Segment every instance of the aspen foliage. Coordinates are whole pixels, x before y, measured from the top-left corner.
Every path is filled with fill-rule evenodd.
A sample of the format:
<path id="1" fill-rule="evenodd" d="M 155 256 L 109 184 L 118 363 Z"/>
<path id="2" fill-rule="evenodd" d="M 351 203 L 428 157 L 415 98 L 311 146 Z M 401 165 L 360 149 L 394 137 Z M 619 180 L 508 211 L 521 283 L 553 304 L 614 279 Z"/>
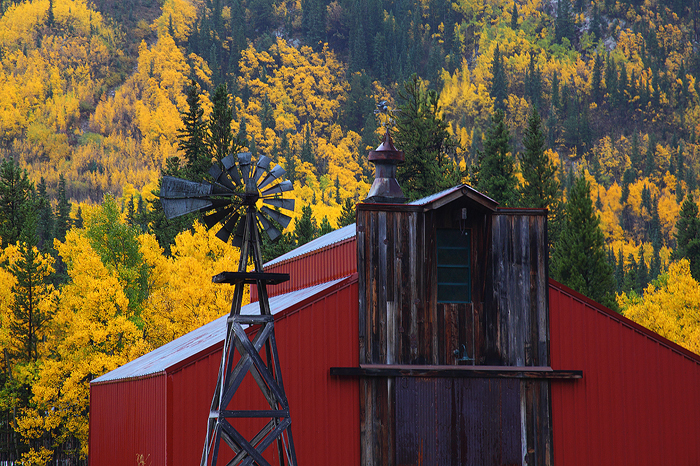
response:
<path id="1" fill-rule="evenodd" d="M 667 272 L 659 276 L 658 280 L 647 287 L 642 298 L 623 294 L 617 298 L 623 315 L 695 353 L 700 353 L 700 285 L 691 276 L 689 263 L 685 258 L 670 265 Z"/>

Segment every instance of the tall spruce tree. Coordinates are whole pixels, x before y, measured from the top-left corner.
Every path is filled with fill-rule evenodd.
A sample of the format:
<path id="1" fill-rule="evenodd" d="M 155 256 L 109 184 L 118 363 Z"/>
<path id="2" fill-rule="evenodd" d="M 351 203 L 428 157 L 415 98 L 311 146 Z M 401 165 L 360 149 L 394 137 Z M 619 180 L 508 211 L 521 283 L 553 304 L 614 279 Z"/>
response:
<path id="1" fill-rule="evenodd" d="M 397 149 L 404 151 L 405 162 L 397 168 L 397 179 L 406 197 L 411 201 L 460 183 L 460 176 L 453 159 L 458 144 L 450 135 L 447 129 L 448 125 L 441 117 L 438 101 L 440 96 L 435 90 L 426 90 L 423 82 L 415 74 L 403 85 L 398 94 L 399 105 L 395 115 L 394 141 Z"/>
<path id="2" fill-rule="evenodd" d="M 11 305 L 13 318 L 10 324 L 10 335 L 17 345 L 19 353 L 15 356 L 17 361 L 26 362 L 35 362 L 38 358 L 38 347 L 43 338 L 43 332 L 51 317 L 50 310 L 54 307 L 49 304 L 52 287 L 49 283 L 49 277 L 52 271 L 46 256 L 43 261 L 39 256 L 39 252 L 33 245 L 34 238 L 27 238 L 27 241 L 18 242 L 19 252 L 19 258 L 8 267 L 17 282 L 11 287 L 14 298 Z"/>
<path id="3" fill-rule="evenodd" d="M 2 240 L 2 247 L 22 241 L 26 241 L 30 238 L 34 238 L 36 227 L 38 202 L 34 193 L 34 184 L 29 180 L 27 171 L 20 168 L 12 156 L 0 162 L 0 240 Z"/>
<path id="4" fill-rule="evenodd" d="M 57 193 L 57 209 L 55 217 L 56 218 L 55 229 L 55 237 L 60 241 L 64 241 L 68 230 L 70 229 L 72 224 L 70 216 L 71 208 L 71 203 L 68 198 L 66 190 L 66 183 L 63 174 L 60 174 L 59 177 Z"/>
<path id="5" fill-rule="evenodd" d="M 676 243 L 676 248 L 673 254 L 673 258 L 677 260 L 683 258 L 689 259 L 691 274 L 696 280 L 700 280 L 700 219 L 698 215 L 698 205 L 694 202 L 693 194 L 689 192 L 685 200 L 682 205 L 674 236 Z"/>
<path id="6" fill-rule="evenodd" d="M 181 114 L 184 127 L 178 131 L 178 142 L 179 148 L 183 151 L 185 164 L 183 174 L 187 178 L 194 180 L 201 180 L 208 171 L 211 165 L 211 156 L 206 146 L 207 135 L 206 124 L 203 120 L 203 111 L 200 100 L 200 93 L 198 85 L 193 80 L 187 88 L 187 110 Z"/>
<path id="7" fill-rule="evenodd" d="M 492 121 L 483 142 L 484 149 L 480 156 L 478 171 L 478 180 L 477 189 L 497 201 L 503 206 L 514 206 L 518 203 L 519 195 L 517 189 L 517 179 L 515 175 L 515 162 L 512 152 L 510 141 L 510 133 L 506 123 L 503 111 L 497 110 L 492 117 Z"/>
<path id="8" fill-rule="evenodd" d="M 590 195 L 590 185 L 582 174 L 576 178 L 571 189 L 565 209 L 565 221 L 563 231 L 555 247 L 552 264 L 552 274 L 553 278 L 596 301 L 614 309 L 616 305 L 614 295 L 615 282 L 612 268 L 606 257 L 606 251 L 603 233 L 600 228 L 600 219 L 596 215 Z"/>
<path id="9" fill-rule="evenodd" d="M 352 198 L 346 198 L 342 206 L 340 215 L 337 220 L 337 224 L 339 228 L 352 224 L 356 222 L 356 216 L 355 203 Z"/>
<path id="10" fill-rule="evenodd" d="M 310 205 L 306 205 L 302 207 L 302 214 L 295 222 L 295 228 L 294 235 L 296 240 L 297 246 L 303 245 L 317 237 L 318 229 L 316 222 L 312 214 L 312 210 Z"/>
<path id="11" fill-rule="evenodd" d="M 492 80 L 490 92 L 490 96 L 494 99 L 494 109 L 505 111 L 505 102 L 508 96 L 508 83 L 501 54 L 499 45 L 497 44 L 494 52 L 492 66 Z"/>
<path id="12" fill-rule="evenodd" d="M 525 149 L 520 158 L 521 171 L 525 182 L 520 188 L 521 198 L 520 203 L 525 207 L 546 208 L 554 207 L 558 199 L 559 185 L 556 176 L 556 168 L 545 152 L 546 143 L 540 116 L 537 110 L 533 106 L 528 122 L 523 141 Z"/>

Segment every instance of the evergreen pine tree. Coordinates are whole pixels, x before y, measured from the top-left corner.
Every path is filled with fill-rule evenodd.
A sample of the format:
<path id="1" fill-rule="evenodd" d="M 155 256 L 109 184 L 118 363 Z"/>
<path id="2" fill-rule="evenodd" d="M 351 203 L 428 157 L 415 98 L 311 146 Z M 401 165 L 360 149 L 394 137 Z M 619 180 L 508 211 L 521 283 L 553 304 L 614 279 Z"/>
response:
<path id="1" fill-rule="evenodd" d="M 35 238 L 27 238 L 27 241 L 19 241 L 19 258 L 9 266 L 9 270 L 16 279 L 16 283 L 12 287 L 13 296 L 12 309 L 13 318 L 9 327 L 11 337 L 21 349 L 21 353 L 17 355 L 17 359 L 24 362 L 35 362 L 38 358 L 38 346 L 43 337 L 42 333 L 50 318 L 46 310 L 52 306 L 39 306 L 42 300 L 49 299 L 50 289 L 47 279 L 51 271 L 50 267 L 47 262 L 38 260 L 38 250 L 31 244 Z"/>
<path id="2" fill-rule="evenodd" d="M 490 91 L 490 95 L 494 100 L 494 110 L 500 110 L 505 111 L 505 104 L 508 94 L 508 84 L 505 72 L 504 65 L 499 46 L 497 43 L 494 53 L 492 67 L 492 82 Z"/>
<path id="3" fill-rule="evenodd" d="M 528 122 L 523 141 L 525 152 L 521 154 L 520 163 L 522 173 L 525 183 L 520 186 L 521 204 L 526 207 L 549 208 L 555 203 L 558 197 L 559 184 L 556 178 L 556 168 L 545 152 L 546 144 L 540 116 L 537 109 L 533 107 Z"/>
<path id="4" fill-rule="evenodd" d="M 616 265 L 615 272 L 615 279 L 617 287 L 617 293 L 622 293 L 623 289 L 624 281 L 625 277 L 624 264 L 624 260 L 622 247 L 620 247 L 619 253 Z"/>
<path id="5" fill-rule="evenodd" d="M 648 270 L 644 256 L 644 251 L 643 247 L 640 247 L 638 267 L 637 268 L 636 285 L 635 289 L 640 296 L 643 294 L 644 289 L 648 286 L 649 282 L 649 275 Z"/>
<path id="6" fill-rule="evenodd" d="M 295 227 L 294 236 L 296 240 L 297 246 L 303 245 L 317 237 L 317 227 L 316 222 L 312 215 L 311 205 L 306 205 L 302 207 L 302 214 L 295 222 Z"/>
<path id="7" fill-rule="evenodd" d="M 458 144 L 450 135 L 447 129 L 448 125 L 440 116 L 438 92 L 431 90 L 426 90 L 423 82 L 414 74 L 398 92 L 398 108 L 395 117 L 394 141 L 397 149 L 404 151 L 405 162 L 397 167 L 397 180 L 407 198 L 411 200 L 426 196 L 459 183 L 460 179 L 458 171 L 453 159 Z"/>
<path id="8" fill-rule="evenodd" d="M 313 165 L 315 161 L 315 157 L 313 151 L 311 136 L 310 124 L 305 125 L 305 130 L 304 139 L 302 145 L 300 157 L 301 162 L 307 162 Z"/>
<path id="9" fill-rule="evenodd" d="M 337 224 L 339 228 L 355 223 L 356 221 L 355 204 L 352 198 L 346 198 L 342 206 L 340 215 L 337 220 Z"/>
<path id="10" fill-rule="evenodd" d="M 319 237 L 331 232 L 334 231 L 334 230 L 329 221 L 327 217 L 328 216 L 324 216 L 321 222 L 319 227 L 319 231 L 318 235 Z"/>
<path id="11" fill-rule="evenodd" d="M 184 128 L 178 131 L 178 144 L 180 149 L 184 152 L 185 162 L 184 170 L 182 175 L 188 179 L 197 180 L 201 180 L 208 171 L 211 165 L 211 158 L 208 153 L 205 142 L 207 137 L 206 134 L 206 125 L 203 119 L 203 110 L 201 107 L 199 90 L 197 85 L 193 80 L 187 89 L 187 102 L 188 106 L 187 110 L 181 114 Z"/>
<path id="12" fill-rule="evenodd" d="M 28 177 L 27 171 L 20 168 L 11 155 L 10 157 L 0 162 L 0 238 L 2 247 L 22 241 L 27 241 L 28 237 L 33 239 L 36 231 L 37 211 L 37 202 L 34 192 L 34 187 Z"/>
<path id="13" fill-rule="evenodd" d="M 691 274 L 696 280 L 700 280 L 700 218 L 698 218 L 698 207 L 694 200 L 692 192 L 689 191 L 688 195 L 682 205 L 681 210 L 674 235 L 676 242 L 676 248 L 672 256 L 676 260 L 683 258 L 689 259 Z"/>
<path id="14" fill-rule="evenodd" d="M 231 124 L 233 120 L 233 109 L 229 102 L 230 95 L 226 83 L 218 85 L 215 90 L 212 99 L 213 109 L 210 117 L 206 125 L 207 130 L 204 134 L 208 151 L 217 161 L 221 161 L 225 157 L 231 153 L 238 153 L 243 147 L 233 135 L 231 129 Z"/>
<path id="15" fill-rule="evenodd" d="M 600 227 L 600 219 L 596 216 L 590 196 L 590 185 L 583 175 L 577 177 L 571 189 L 566 205 L 566 217 L 563 231 L 555 248 L 552 265 L 553 277 L 557 280 L 594 300 L 611 308 L 616 308 L 613 291 L 615 286 L 613 271 L 607 260 L 604 237 Z"/>
<path id="16" fill-rule="evenodd" d="M 491 125 L 487 131 L 484 141 L 484 150 L 480 157 L 478 190 L 494 199 L 503 206 L 515 206 L 520 198 L 517 189 L 517 179 L 515 175 L 515 165 L 514 158 L 511 154 L 510 135 L 503 112 L 499 110 L 493 114 Z"/>
<path id="17" fill-rule="evenodd" d="M 595 102 L 600 102 L 602 98 L 602 71 L 603 61 L 602 56 L 598 53 L 596 53 L 594 61 L 592 73 L 591 92 L 592 97 Z"/>
<path id="18" fill-rule="evenodd" d="M 57 207 L 55 227 L 55 238 L 61 241 L 65 241 L 66 234 L 71 227 L 71 217 L 70 219 L 71 204 L 67 197 L 65 179 L 62 173 L 59 177 L 57 199 Z"/>
<path id="19" fill-rule="evenodd" d="M 513 5 L 511 17 L 511 21 L 510 26 L 511 24 L 511 29 L 516 30 L 518 29 L 518 21 L 519 17 L 518 13 L 517 4 L 518 3 L 514 2 Z"/>
<path id="20" fill-rule="evenodd" d="M 563 43 L 563 39 L 567 39 L 571 45 L 574 41 L 574 32 L 575 32 L 573 15 L 570 0 L 557 0 L 557 7 L 555 29 L 555 41 L 558 43 Z"/>

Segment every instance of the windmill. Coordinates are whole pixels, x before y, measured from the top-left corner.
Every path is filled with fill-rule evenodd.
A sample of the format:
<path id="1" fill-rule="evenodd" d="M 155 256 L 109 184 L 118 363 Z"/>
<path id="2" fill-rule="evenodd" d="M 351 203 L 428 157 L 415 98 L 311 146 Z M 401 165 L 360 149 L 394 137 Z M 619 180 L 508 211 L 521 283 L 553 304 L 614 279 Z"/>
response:
<path id="1" fill-rule="evenodd" d="M 254 165 L 251 153 L 229 154 L 222 161 L 223 169 L 215 163 L 208 172 L 215 182 L 195 182 L 167 176 L 163 177 L 160 197 L 166 217 L 171 218 L 194 212 L 204 212 L 203 221 L 208 228 L 221 225 L 215 236 L 240 248 L 240 259 L 237 272 L 224 272 L 212 277 L 215 283 L 234 284 L 234 296 L 227 324 L 227 331 L 217 383 L 207 423 L 207 433 L 200 466 L 216 466 L 222 439 L 233 451 L 234 457 L 227 465 L 270 465 L 261 454 L 276 440 L 280 465 L 297 466 L 290 424 L 289 406 L 283 386 L 274 334 L 274 321 L 269 304 L 266 285 L 280 283 L 289 279 L 288 274 L 263 273 L 260 243 L 263 230 L 273 242 L 282 234 L 275 224 L 285 228 L 292 218 L 279 210 L 294 211 L 294 200 L 282 198 L 285 193 L 293 189 L 292 183 L 284 179 L 285 171 L 279 164 L 270 169 L 271 159 L 262 155 Z M 269 406 L 269 410 L 228 409 L 234 395 L 248 373 L 252 375 Z M 260 315 L 240 315 L 245 284 L 257 285 Z M 251 439 L 246 439 L 235 427 L 233 421 L 241 418 L 270 419 Z M 259 326 L 252 340 L 245 331 L 247 326 Z M 249 260 L 254 264 L 254 271 L 246 271 Z"/>

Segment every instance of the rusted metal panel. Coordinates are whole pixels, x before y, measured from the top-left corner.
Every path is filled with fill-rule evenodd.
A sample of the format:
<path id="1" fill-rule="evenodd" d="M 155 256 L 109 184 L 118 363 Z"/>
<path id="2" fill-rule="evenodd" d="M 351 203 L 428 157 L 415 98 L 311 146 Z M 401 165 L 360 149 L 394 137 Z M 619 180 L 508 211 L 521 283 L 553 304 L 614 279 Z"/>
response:
<path id="1" fill-rule="evenodd" d="M 166 378 L 165 373 L 133 380 L 127 380 L 114 384 L 99 384 L 90 386 L 90 416 L 89 465 L 96 466 L 119 464 L 138 464 L 143 459 L 144 464 L 163 465 L 167 464 L 166 449 L 166 433 L 163 428 L 166 424 Z"/>
<path id="2" fill-rule="evenodd" d="M 494 466 L 523 464 L 520 394 L 520 382 L 516 380 L 470 379 L 449 379 L 397 378 L 396 383 L 396 439 L 397 449 L 396 464 L 403 465 L 441 466 L 446 465 L 471 465 Z"/>
<path id="3" fill-rule="evenodd" d="M 696 388 L 700 385 L 700 357 L 563 286 L 550 279 L 551 362 L 553 368 L 574 367 L 583 370 L 584 378 L 579 382 L 569 384 L 552 381 L 551 389 L 554 459 L 555 465 L 615 465 L 624 464 L 647 465 L 669 464 L 690 466 L 700 464 L 700 399 Z"/>

